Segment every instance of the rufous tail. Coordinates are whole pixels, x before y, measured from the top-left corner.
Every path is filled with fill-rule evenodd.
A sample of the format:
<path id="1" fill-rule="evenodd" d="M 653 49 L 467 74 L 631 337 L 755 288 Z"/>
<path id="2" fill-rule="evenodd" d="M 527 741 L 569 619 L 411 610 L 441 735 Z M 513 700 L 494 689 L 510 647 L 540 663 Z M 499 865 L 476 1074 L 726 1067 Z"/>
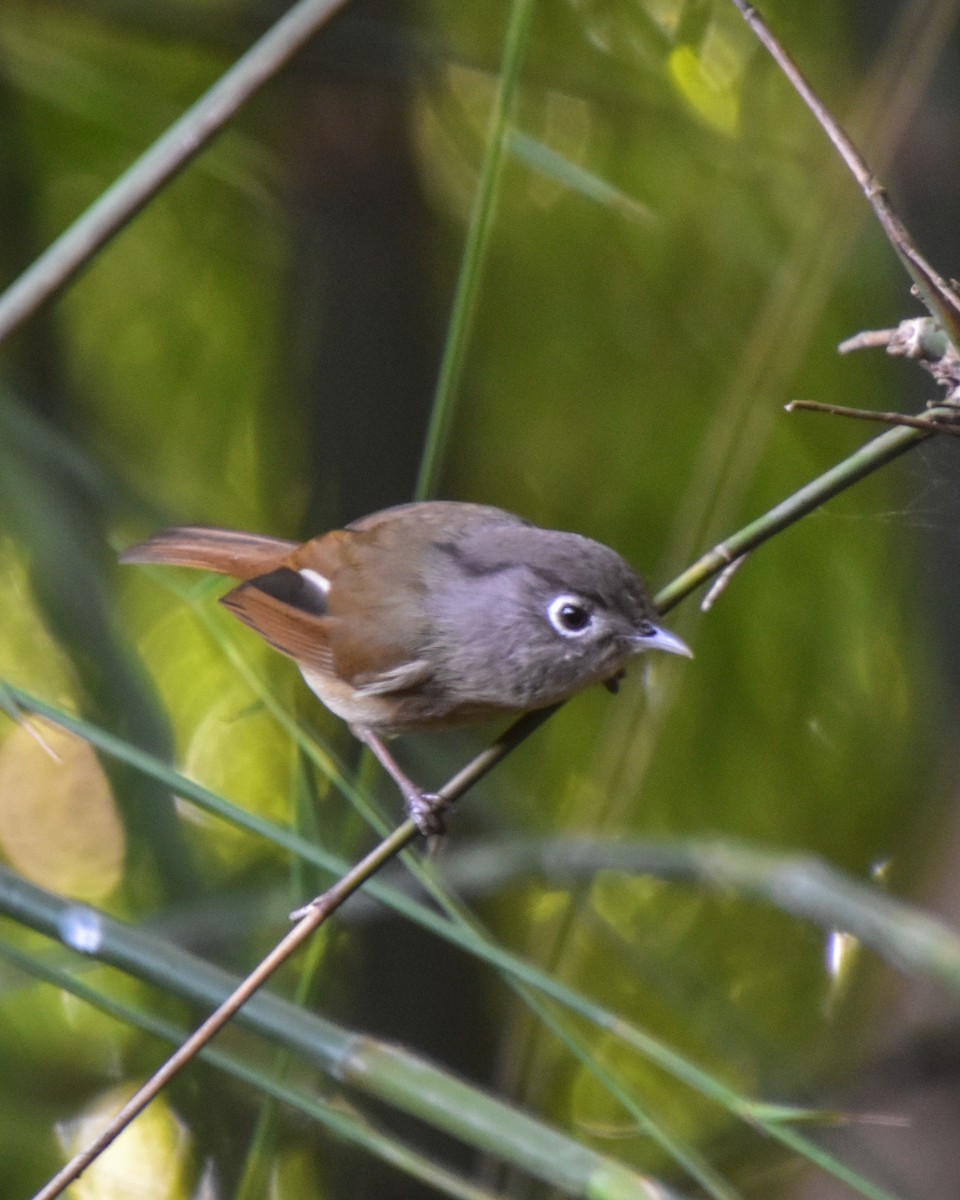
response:
<path id="1" fill-rule="evenodd" d="M 274 569 L 297 547 L 297 543 L 276 538 L 213 527 L 192 526 L 171 528 L 156 534 L 144 542 L 129 548 L 120 555 L 120 561 L 127 563 L 155 563 L 200 568 L 245 580 L 257 577 Z"/>

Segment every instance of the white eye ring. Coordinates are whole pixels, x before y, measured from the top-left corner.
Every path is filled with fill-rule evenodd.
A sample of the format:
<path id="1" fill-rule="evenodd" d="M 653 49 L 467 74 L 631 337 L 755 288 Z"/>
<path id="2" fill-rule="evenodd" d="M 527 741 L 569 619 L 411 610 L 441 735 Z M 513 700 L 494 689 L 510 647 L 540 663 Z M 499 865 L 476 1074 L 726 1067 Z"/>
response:
<path id="1" fill-rule="evenodd" d="M 590 606 L 579 596 L 568 594 L 561 594 L 553 599 L 547 608 L 547 615 L 553 628 L 563 637 L 572 638 L 581 637 L 589 631 L 593 623 L 593 616 Z"/>

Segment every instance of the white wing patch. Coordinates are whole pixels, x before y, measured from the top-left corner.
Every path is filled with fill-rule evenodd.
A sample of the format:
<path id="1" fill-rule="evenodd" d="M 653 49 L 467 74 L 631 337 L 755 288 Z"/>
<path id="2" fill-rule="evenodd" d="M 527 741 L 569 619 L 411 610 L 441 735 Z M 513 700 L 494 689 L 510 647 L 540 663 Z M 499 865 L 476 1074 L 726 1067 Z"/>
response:
<path id="1" fill-rule="evenodd" d="M 330 581 L 318 572 L 308 568 L 301 568 L 298 572 L 305 582 L 318 590 L 325 596 L 329 595 L 330 587 Z"/>

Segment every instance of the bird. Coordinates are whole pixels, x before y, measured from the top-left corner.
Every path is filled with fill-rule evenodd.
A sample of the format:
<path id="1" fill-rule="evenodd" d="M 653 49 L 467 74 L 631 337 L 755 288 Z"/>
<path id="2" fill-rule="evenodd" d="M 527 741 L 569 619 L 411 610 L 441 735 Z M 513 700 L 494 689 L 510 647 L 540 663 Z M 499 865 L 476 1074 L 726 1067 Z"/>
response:
<path id="1" fill-rule="evenodd" d="M 615 691 L 629 661 L 648 649 L 693 657 L 687 644 L 661 625 L 646 586 L 628 562 L 610 547 L 579 534 L 542 528 L 508 511 L 488 505 L 440 500 L 407 503 L 379 511 L 301 543 L 265 535 L 204 526 L 181 526 L 164 530 L 121 553 L 121 562 L 200 568 L 241 581 L 221 598 L 224 605 L 276 649 L 294 660 L 310 690 L 370 748 L 401 790 L 408 813 L 425 836 L 443 832 L 442 803 L 436 795 L 417 786 L 398 766 L 384 739 L 401 733 L 462 725 L 554 706 L 594 683 Z"/>

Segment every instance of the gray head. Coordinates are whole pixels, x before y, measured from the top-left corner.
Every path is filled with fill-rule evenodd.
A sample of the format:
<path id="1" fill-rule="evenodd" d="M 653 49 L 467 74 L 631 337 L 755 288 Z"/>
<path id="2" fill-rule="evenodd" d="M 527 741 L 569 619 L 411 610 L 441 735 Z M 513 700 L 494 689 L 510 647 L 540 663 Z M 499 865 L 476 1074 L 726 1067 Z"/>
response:
<path id="1" fill-rule="evenodd" d="M 540 529 L 504 514 L 504 520 L 480 523 L 454 541 L 437 543 L 427 591 L 436 643 L 434 660 L 448 664 L 447 686 L 461 692 L 461 701 L 494 704 L 520 709 L 545 707 L 593 683 L 610 680 L 638 653 L 651 648 L 690 655 L 683 641 L 659 626 L 655 609 L 641 580 L 627 562 L 611 548 L 577 534 Z"/>

